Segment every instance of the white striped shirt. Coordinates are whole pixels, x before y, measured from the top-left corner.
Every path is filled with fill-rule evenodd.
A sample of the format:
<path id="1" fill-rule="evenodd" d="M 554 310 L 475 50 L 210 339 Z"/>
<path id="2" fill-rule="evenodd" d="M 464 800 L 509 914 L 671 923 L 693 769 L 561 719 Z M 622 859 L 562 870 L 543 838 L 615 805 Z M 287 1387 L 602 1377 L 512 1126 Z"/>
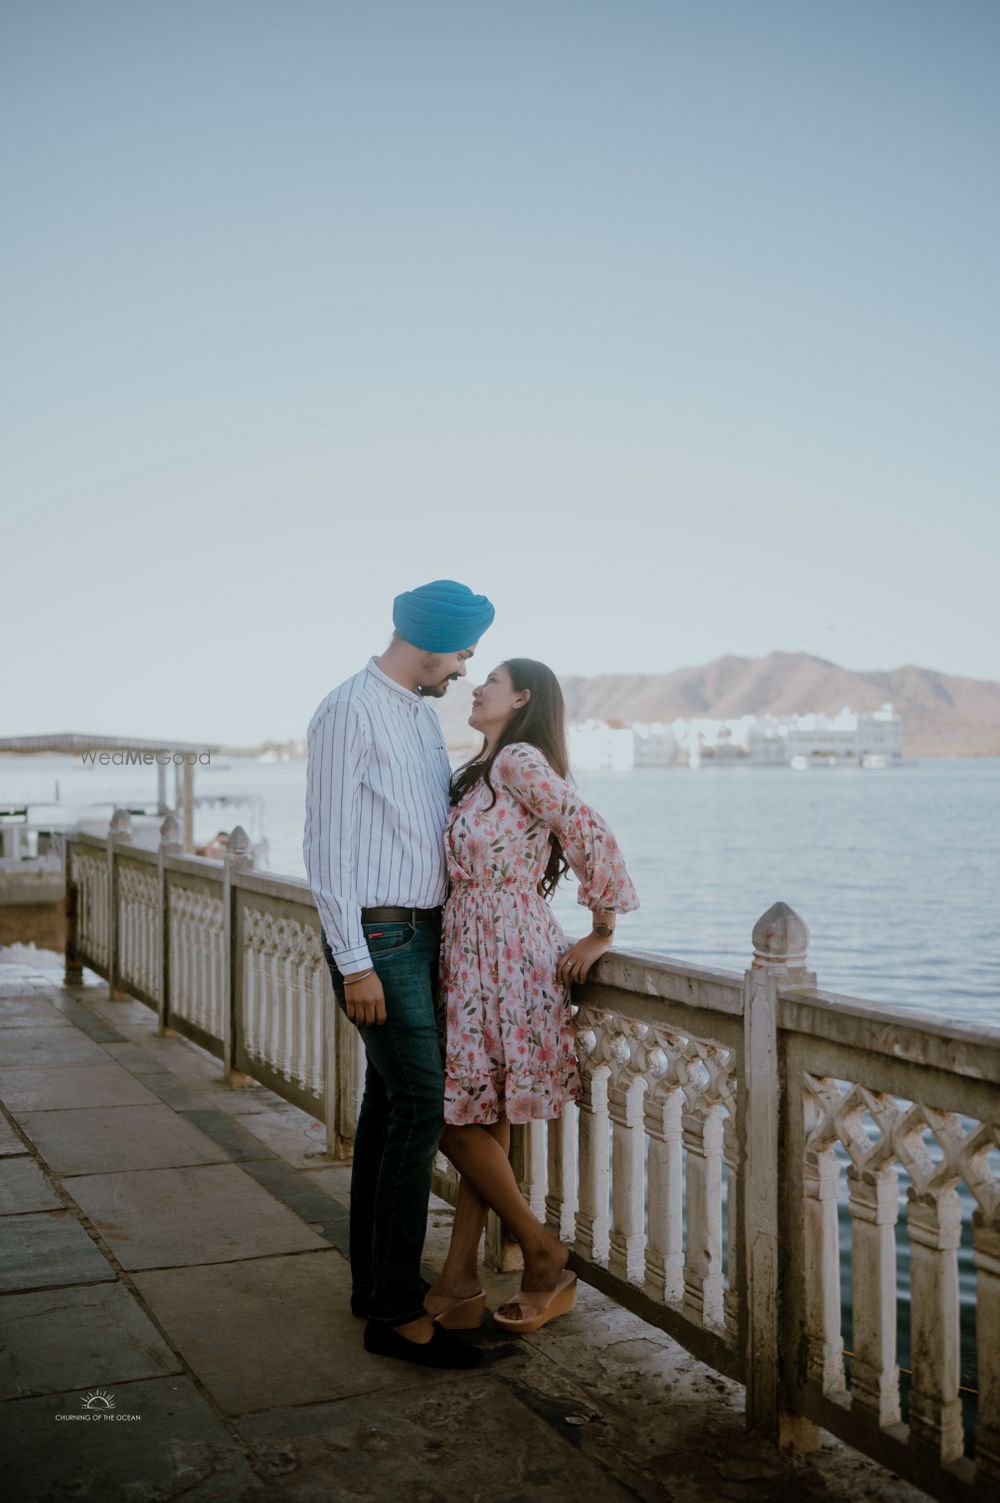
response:
<path id="1" fill-rule="evenodd" d="M 449 809 L 450 766 L 439 718 L 426 700 L 386 676 L 372 660 L 359 673 L 330 692 L 317 708 L 309 724 L 306 811 L 303 853 L 308 879 L 326 936 L 339 970 L 346 976 L 369 968 L 372 963 L 361 924 L 361 908 L 372 906 L 434 907 L 443 902 L 448 889 L 443 832 Z"/>

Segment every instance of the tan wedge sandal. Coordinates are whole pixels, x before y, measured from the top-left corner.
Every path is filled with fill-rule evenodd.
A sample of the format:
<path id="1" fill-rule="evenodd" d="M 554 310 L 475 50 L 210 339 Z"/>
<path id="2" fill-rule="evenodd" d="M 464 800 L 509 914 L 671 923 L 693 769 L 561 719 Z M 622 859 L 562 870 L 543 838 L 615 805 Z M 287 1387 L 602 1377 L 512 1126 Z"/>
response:
<path id="1" fill-rule="evenodd" d="M 469 1330 L 478 1328 L 482 1324 L 485 1314 L 486 1293 L 482 1290 L 479 1294 L 463 1299 L 450 1299 L 437 1295 L 425 1295 L 425 1307 L 435 1323 L 449 1330 Z"/>
<path id="2" fill-rule="evenodd" d="M 553 1319 L 574 1309 L 577 1289 L 577 1274 L 565 1269 L 553 1290 L 534 1292 L 520 1290 L 509 1303 L 516 1303 L 526 1314 L 521 1318 L 504 1317 L 497 1312 L 493 1317 L 495 1324 L 503 1330 L 518 1334 L 529 1334 L 536 1331 Z"/>

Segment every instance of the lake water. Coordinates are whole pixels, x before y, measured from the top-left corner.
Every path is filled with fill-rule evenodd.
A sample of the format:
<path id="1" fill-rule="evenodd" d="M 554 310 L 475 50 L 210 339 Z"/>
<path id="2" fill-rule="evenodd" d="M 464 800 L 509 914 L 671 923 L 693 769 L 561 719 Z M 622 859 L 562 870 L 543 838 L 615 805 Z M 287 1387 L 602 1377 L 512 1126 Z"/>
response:
<path id="1" fill-rule="evenodd" d="M 618 921 L 616 944 L 737 970 L 749 964 L 754 921 L 778 898 L 791 904 L 810 926 L 810 963 L 824 989 L 987 1023 L 1000 1022 L 1000 759 L 926 760 L 883 771 L 736 767 L 578 774 L 578 791 L 611 823 L 625 854 L 643 906 Z M 269 843 L 269 869 L 304 877 L 301 851 L 305 786 L 305 762 L 262 764 L 250 759 L 219 758 L 213 767 L 196 769 L 196 794 L 236 793 L 257 800 L 256 810 L 198 809 L 196 839 L 241 821 L 249 830 L 258 817 Z M 0 802 L 52 799 L 57 779 L 63 801 L 155 799 L 156 769 L 83 767 L 74 757 L 0 758 Z M 569 935 L 584 933 L 590 920 L 577 906 L 574 882 L 556 894 L 556 910 Z"/>

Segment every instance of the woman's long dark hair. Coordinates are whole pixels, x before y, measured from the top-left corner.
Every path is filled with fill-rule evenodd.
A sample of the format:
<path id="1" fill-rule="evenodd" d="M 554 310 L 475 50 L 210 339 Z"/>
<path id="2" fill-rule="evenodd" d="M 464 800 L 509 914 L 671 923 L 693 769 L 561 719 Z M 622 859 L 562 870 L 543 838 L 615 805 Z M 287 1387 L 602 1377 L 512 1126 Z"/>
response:
<path id="1" fill-rule="evenodd" d="M 489 777 L 495 758 L 504 747 L 519 742 L 529 742 L 543 754 L 555 772 L 564 779 L 569 777 L 569 763 L 565 727 L 565 710 L 562 692 L 555 674 L 543 663 L 525 658 L 512 658 L 499 665 L 507 669 L 515 692 L 530 691 L 530 699 L 510 717 L 493 748 L 487 753 L 486 740 L 478 753 L 454 773 L 451 786 L 451 803 L 456 805 L 474 785 L 481 781 L 490 789 L 492 796 L 488 809 L 496 804 L 496 790 Z M 560 879 L 569 869 L 558 838 L 549 832 L 550 856 L 538 888 L 544 897 L 551 897 Z"/>

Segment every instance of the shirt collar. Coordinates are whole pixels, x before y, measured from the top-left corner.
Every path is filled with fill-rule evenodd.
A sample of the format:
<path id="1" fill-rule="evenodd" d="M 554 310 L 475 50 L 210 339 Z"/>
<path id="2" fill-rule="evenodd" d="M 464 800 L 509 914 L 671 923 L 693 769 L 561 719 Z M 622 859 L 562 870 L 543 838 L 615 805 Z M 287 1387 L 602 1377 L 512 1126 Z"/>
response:
<path id="1" fill-rule="evenodd" d="M 368 673 L 382 686 L 392 691 L 406 700 L 419 705 L 421 697 L 385 674 L 377 665 L 374 656 L 369 659 L 367 667 Z"/>

